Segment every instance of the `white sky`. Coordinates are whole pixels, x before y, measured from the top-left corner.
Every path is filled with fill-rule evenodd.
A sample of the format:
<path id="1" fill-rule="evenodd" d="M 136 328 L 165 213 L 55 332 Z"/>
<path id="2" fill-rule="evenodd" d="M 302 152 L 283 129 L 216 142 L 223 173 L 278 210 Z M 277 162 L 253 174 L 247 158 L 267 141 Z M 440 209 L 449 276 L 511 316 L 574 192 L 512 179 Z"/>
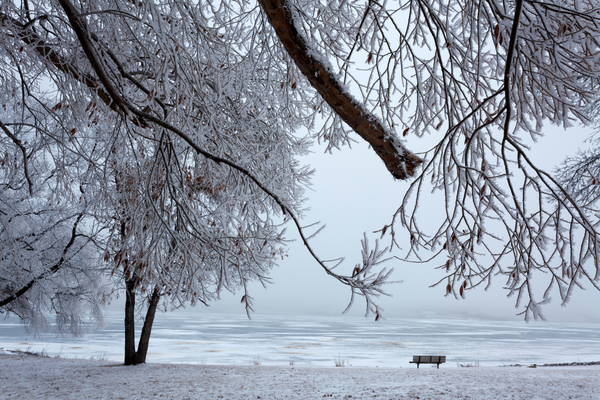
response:
<path id="1" fill-rule="evenodd" d="M 322 147 L 306 159 L 316 170 L 313 180 L 313 192 L 309 192 L 306 206 L 310 208 L 303 221 L 307 224 L 320 221 L 328 226 L 311 242 L 323 260 L 346 256 L 344 266 L 349 272 L 360 259 L 360 241 L 366 231 L 373 245 L 377 235 L 371 233 L 390 222 L 392 214 L 396 210 L 408 184 L 394 180 L 374 153 L 362 142 L 331 154 L 323 154 Z M 457 300 L 453 297 L 444 297 L 444 287 L 428 288 L 442 276 L 435 268 L 442 263 L 437 260 L 429 264 L 408 264 L 394 260 L 387 264 L 395 269 L 393 280 L 404 280 L 386 288 L 392 297 L 381 298 L 379 304 L 383 306 L 387 317 L 447 318 L 522 319 L 514 307 L 515 299 L 506 297 L 506 291 L 502 290 L 503 278 L 498 276 L 487 293 L 482 289 L 467 291 L 465 300 Z M 297 240 L 289 246 L 289 256 L 271 273 L 274 283 L 265 290 L 259 285 L 251 286 L 257 314 L 310 314 L 329 315 L 342 314 L 350 297 L 350 290 L 324 273 Z M 600 293 L 588 285 L 588 290 L 575 292 L 568 307 L 561 307 L 558 293 L 553 296 L 555 300 L 542 310 L 549 321 L 600 322 Z M 548 130 L 548 136 L 539 142 L 533 155 L 547 170 L 575 152 L 589 132 L 579 128 L 565 130 L 553 127 Z M 245 312 L 240 302 L 241 294 L 232 295 L 224 294 L 222 299 L 201 312 Z M 364 315 L 364 302 L 359 298 L 349 315 Z M 408 136 L 407 146 L 414 149 L 417 138 Z M 297 235 L 290 224 L 287 235 L 291 239 L 296 239 Z"/>

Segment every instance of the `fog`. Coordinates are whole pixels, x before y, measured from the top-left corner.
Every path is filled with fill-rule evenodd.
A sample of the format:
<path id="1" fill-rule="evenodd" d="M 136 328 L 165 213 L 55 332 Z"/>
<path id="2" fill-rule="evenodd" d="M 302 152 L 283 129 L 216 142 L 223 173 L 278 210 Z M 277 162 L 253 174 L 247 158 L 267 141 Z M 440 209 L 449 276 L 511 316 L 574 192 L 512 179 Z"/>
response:
<path id="1" fill-rule="evenodd" d="M 389 223 L 408 187 L 408 183 L 394 180 L 374 152 L 361 142 L 330 154 L 324 152 L 321 146 L 303 160 L 315 169 L 311 190 L 307 191 L 306 211 L 302 223 L 308 225 L 319 221 L 327 226 L 310 243 L 322 260 L 346 257 L 339 270 L 350 274 L 355 264 L 361 261 L 361 240 L 365 231 L 372 246 L 380 235 L 373 233 Z M 393 282 L 384 289 L 391 295 L 380 297 L 377 302 L 383 309 L 383 318 L 443 318 L 462 319 L 523 320 L 522 307 L 515 308 L 515 297 L 507 298 L 508 291 L 503 289 L 505 278 L 497 275 L 486 292 L 483 287 L 465 291 L 465 299 L 456 299 L 453 295 L 445 296 L 445 286 L 429 287 L 443 277 L 442 273 L 434 268 L 446 261 L 443 254 L 431 262 L 419 264 L 409 263 L 394 259 L 384 265 L 394 269 Z M 254 315 L 341 315 L 350 301 L 350 290 L 324 272 L 302 244 L 293 225 L 288 224 L 286 238 L 293 241 L 289 244 L 287 255 L 271 273 L 272 282 L 265 289 L 257 282 L 250 283 L 250 294 L 254 299 Z M 531 156 L 545 171 L 550 171 L 566 157 L 589 145 L 585 140 L 592 131 L 576 127 L 567 130 L 551 127 L 544 131 L 545 136 L 534 144 Z M 551 303 L 543 306 L 543 313 L 548 322 L 600 322 L 600 293 L 588 283 L 583 290 L 576 289 L 567 305 L 563 307 L 558 293 L 554 290 Z M 210 303 L 208 307 L 201 304 L 196 306 L 197 313 L 245 313 L 240 293 L 232 294 L 223 292 L 220 300 Z M 365 301 L 358 296 L 347 315 L 365 316 Z M 438 204 L 430 200 L 421 205 L 434 218 L 441 210 Z M 122 308 L 123 297 L 113 302 L 112 308 Z M 406 253 L 396 250 L 389 256 L 402 256 Z M 410 144 L 419 139 L 407 137 L 409 148 L 414 149 Z M 389 246 L 389 238 L 380 242 L 381 247 Z"/>
<path id="2" fill-rule="evenodd" d="M 349 274 L 356 263 L 361 262 L 360 241 L 366 231 L 372 246 L 379 235 L 373 233 L 389 223 L 408 186 L 406 182 L 394 181 L 374 152 L 361 142 L 328 155 L 320 147 L 304 160 L 315 168 L 312 190 L 308 192 L 306 206 L 310 208 L 305 214 L 302 222 L 308 224 L 321 221 L 327 228 L 310 242 L 322 259 L 347 258 L 339 268 Z M 523 308 L 515 309 L 515 297 L 507 298 L 507 291 L 503 289 L 504 278 L 498 275 L 487 292 L 480 288 L 466 291 L 465 299 L 456 299 L 452 296 L 445 297 L 445 286 L 431 288 L 443 275 L 436 267 L 444 262 L 446 258 L 439 258 L 428 263 L 413 264 L 395 260 L 389 261 L 386 266 L 394 269 L 392 280 L 404 282 L 391 284 L 385 288 L 391 297 L 381 297 L 378 302 L 384 310 L 383 317 L 438 318 L 474 318 L 504 320 L 523 320 L 518 314 Z M 286 237 L 297 241 L 290 243 L 288 255 L 272 272 L 273 283 L 264 288 L 259 284 L 250 285 L 256 314 L 339 315 L 344 311 L 350 298 L 350 290 L 325 273 L 299 241 L 294 227 L 289 224 Z M 565 130 L 554 127 L 545 131 L 547 136 L 534 145 L 535 150 L 531 155 L 548 171 L 567 156 L 575 153 L 577 149 L 588 144 L 582 142 L 590 132 L 579 128 Z M 568 307 L 562 307 L 558 293 L 554 293 L 554 300 L 543 308 L 547 321 L 600 322 L 600 293 L 588 284 L 587 291 L 575 290 Z M 224 312 L 245 313 L 240 301 L 242 294 L 224 293 L 221 300 L 212 303 L 208 308 L 202 305 L 197 306 L 199 312 Z M 355 316 L 365 315 L 365 302 L 358 297 L 348 314 Z M 422 207 L 429 207 L 433 217 L 442 210 L 434 204 L 423 203 Z M 408 137 L 407 143 L 412 150 L 411 143 L 419 139 Z M 403 251 L 395 251 L 390 255 L 403 256 Z M 385 239 L 381 244 L 387 246 Z"/>

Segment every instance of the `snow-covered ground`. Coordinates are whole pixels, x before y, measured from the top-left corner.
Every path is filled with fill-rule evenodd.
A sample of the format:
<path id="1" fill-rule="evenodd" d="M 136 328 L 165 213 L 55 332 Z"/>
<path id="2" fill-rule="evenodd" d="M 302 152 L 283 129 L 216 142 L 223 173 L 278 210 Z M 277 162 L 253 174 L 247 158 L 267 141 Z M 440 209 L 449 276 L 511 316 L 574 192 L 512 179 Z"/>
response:
<path id="1" fill-rule="evenodd" d="M 149 364 L 127 367 L 114 362 L 83 359 L 69 359 L 16 355 L 0 352 L 0 399 L 134 399 L 315 399 L 319 398 L 358 399 L 524 399 L 532 400 L 587 399 L 600 399 L 600 366 L 566 367 L 481 367 L 461 368 L 443 365 L 439 369 L 429 366 L 406 368 L 332 367 L 300 366 L 232 366 L 169 364 Z"/>

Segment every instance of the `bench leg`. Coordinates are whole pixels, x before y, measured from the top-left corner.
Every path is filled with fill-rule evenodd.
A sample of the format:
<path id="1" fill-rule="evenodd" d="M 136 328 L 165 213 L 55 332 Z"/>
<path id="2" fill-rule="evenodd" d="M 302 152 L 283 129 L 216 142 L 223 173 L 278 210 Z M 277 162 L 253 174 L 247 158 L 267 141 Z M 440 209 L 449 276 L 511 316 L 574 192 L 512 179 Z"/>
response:
<path id="1" fill-rule="evenodd" d="M 439 362 L 437 365 L 437 369 L 439 369 L 439 364 L 440 366 Z"/>
<path id="2" fill-rule="evenodd" d="M 419 370 L 419 363 L 417 363 L 417 367 Z"/>

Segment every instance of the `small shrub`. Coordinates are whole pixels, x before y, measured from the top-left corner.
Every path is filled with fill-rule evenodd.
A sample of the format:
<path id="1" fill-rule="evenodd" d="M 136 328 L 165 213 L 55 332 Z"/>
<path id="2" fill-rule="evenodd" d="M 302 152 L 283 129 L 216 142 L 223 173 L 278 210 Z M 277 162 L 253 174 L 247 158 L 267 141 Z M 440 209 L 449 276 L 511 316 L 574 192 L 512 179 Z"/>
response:
<path id="1" fill-rule="evenodd" d="M 335 366 L 338 367 L 344 367 L 348 365 L 348 360 L 341 359 L 341 357 L 342 356 L 338 355 L 338 358 L 334 359 Z"/>
<path id="2" fill-rule="evenodd" d="M 478 362 L 474 362 L 476 363 L 469 363 L 461 364 L 457 363 L 459 367 L 480 367 L 480 363 Z"/>
<path id="3" fill-rule="evenodd" d="M 30 347 L 26 349 L 28 350 L 22 350 L 18 349 L 14 350 L 7 350 L 7 353 L 8 352 L 19 355 L 25 355 L 39 357 L 43 357 L 48 358 L 49 356 L 46 351 L 46 349 L 44 349 L 40 351 L 31 351 L 31 347 Z"/>

